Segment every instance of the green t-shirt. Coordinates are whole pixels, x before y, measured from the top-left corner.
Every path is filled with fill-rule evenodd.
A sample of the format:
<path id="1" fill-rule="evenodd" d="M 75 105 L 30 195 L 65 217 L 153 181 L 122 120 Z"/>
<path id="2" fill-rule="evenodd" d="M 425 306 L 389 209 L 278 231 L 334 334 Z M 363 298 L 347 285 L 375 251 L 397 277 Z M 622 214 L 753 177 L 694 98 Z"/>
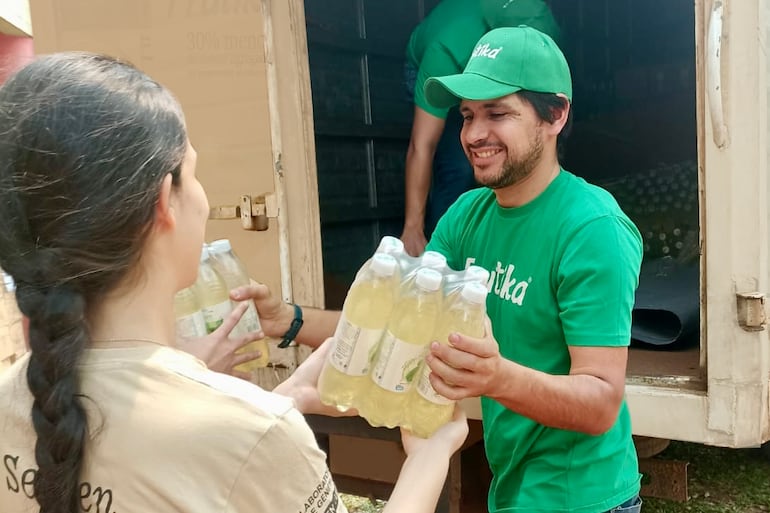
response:
<path id="1" fill-rule="evenodd" d="M 521 0 L 505 9 L 503 13 L 498 13 L 492 8 L 483 13 L 480 0 L 444 0 L 436 6 L 412 32 L 406 51 L 406 59 L 418 70 L 414 91 L 415 105 L 436 117 L 445 118 L 449 109 L 439 109 L 430 105 L 425 98 L 424 85 L 428 78 L 461 73 L 465 67 L 477 42 L 488 30 L 502 26 L 516 26 L 526 24 L 546 33 L 558 40 L 558 27 L 546 5 L 540 0 Z"/>
<path id="2" fill-rule="evenodd" d="M 563 170 L 541 195 L 519 208 L 500 208 L 492 191 L 484 187 L 463 194 L 439 222 L 427 249 L 443 252 L 452 268 L 461 269 L 473 263 L 491 271 L 488 313 L 502 356 L 517 363 L 554 375 L 567 375 L 571 366 L 568 346 L 628 346 L 630 339 L 631 314 L 642 255 L 642 241 L 638 231 L 609 193 Z M 519 511 L 599 513 L 615 507 L 637 494 L 641 486 L 627 405 L 624 400 L 614 427 L 600 437 L 547 427 L 512 411 L 492 399 L 481 398 L 486 452 L 494 476 L 489 495 L 489 512 L 494 513 Z"/>

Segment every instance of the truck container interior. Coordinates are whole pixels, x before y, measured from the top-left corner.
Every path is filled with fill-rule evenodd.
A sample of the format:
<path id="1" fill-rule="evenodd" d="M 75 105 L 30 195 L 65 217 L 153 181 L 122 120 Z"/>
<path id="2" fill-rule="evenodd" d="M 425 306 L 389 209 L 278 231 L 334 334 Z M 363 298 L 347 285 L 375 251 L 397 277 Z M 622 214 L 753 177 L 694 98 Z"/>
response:
<path id="1" fill-rule="evenodd" d="M 638 227 L 644 240 L 644 270 L 640 286 L 647 302 L 634 312 L 634 323 L 645 335 L 632 343 L 628 372 L 630 378 L 664 383 L 669 380 L 696 388 L 704 386 L 705 352 L 699 329 L 699 218 L 696 83 L 695 17 L 693 1 L 673 0 L 552 0 L 548 2 L 562 30 L 561 46 L 571 67 L 574 91 L 573 105 L 574 123 L 561 160 L 564 168 L 610 191 Z M 412 109 L 402 81 L 405 47 L 411 30 L 438 1 L 432 0 L 305 0 L 305 8 L 315 131 L 326 307 L 340 308 L 357 269 L 371 254 L 382 236 L 401 234 L 404 205 L 404 162 L 411 126 Z"/>

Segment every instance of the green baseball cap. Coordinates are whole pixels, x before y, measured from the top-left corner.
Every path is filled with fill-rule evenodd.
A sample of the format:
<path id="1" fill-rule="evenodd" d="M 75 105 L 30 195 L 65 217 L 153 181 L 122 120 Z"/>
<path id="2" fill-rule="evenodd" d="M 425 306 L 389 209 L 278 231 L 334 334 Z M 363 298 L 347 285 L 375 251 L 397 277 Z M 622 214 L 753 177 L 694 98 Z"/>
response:
<path id="1" fill-rule="evenodd" d="M 572 86 L 569 68 L 565 57 L 552 38 L 536 29 L 522 25 L 491 30 L 478 41 L 462 74 L 428 78 L 424 87 L 426 99 L 433 106 L 439 108 L 449 108 L 464 100 L 491 100 L 512 94 L 521 90 L 546 93 L 563 94 L 572 101 Z"/>

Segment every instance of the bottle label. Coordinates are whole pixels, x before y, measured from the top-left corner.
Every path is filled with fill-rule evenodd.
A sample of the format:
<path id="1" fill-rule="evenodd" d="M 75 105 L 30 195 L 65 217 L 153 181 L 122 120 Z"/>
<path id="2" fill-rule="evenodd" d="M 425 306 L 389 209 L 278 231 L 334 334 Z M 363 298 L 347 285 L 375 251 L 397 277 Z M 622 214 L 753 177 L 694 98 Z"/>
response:
<path id="1" fill-rule="evenodd" d="M 429 378 L 431 371 L 430 367 L 426 363 L 423 367 L 420 373 L 420 378 L 417 384 L 417 391 L 424 399 L 435 404 L 442 405 L 448 405 L 453 403 L 453 401 L 437 393 L 431 385 Z"/>
<path id="2" fill-rule="evenodd" d="M 253 332 L 261 330 L 261 326 L 258 315 L 254 306 L 250 304 L 238 323 L 238 327 L 242 330 L 244 334 L 249 332 Z"/>
<path id="3" fill-rule="evenodd" d="M 202 308 L 202 313 L 205 320 L 206 331 L 210 334 L 214 331 L 223 323 L 225 318 L 229 315 L 232 309 L 231 301 L 227 300 L 217 304 Z"/>
<path id="4" fill-rule="evenodd" d="M 407 392 L 419 377 L 419 372 L 427 351 L 427 345 L 412 344 L 399 339 L 388 330 L 383 337 L 375 366 L 372 375 L 372 380 L 382 388 L 388 391 L 400 393 Z"/>
<path id="5" fill-rule="evenodd" d="M 365 328 L 352 324 L 342 313 L 334 335 L 335 341 L 335 346 L 330 358 L 330 363 L 339 371 L 350 376 L 362 376 L 368 374 L 374 359 L 383 330 Z"/>
<path id="6" fill-rule="evenodd" d="M 180 317 L 176 319 L 177 336 L 183 338 L 196 338 L 205 336 L 207 333 L 205 320 L 201 311 L 199 311 L 192 314 Z"/>

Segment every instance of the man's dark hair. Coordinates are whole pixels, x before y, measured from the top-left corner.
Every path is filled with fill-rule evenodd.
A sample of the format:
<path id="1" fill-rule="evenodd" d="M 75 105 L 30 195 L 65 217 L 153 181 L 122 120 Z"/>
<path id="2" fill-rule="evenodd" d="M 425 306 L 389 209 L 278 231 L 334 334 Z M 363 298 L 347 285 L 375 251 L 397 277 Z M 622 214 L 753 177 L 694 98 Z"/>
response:
<path id="1" fill-rule="evenodd" d="M 531 105 L 541 120 L 548 123 L 553 123 L 561 110 L 567 107 L 568 103 L 567 99 L 552 93 L 543 93 L 523 90 L 516 93 L 523 99 Z M 557 152 L 560 159 L 563 157 L 563 141 L 568 137 L 571 132 L 573 123 L 573 112 L 570 107 L 567 120 L 557 139 Z"/>

